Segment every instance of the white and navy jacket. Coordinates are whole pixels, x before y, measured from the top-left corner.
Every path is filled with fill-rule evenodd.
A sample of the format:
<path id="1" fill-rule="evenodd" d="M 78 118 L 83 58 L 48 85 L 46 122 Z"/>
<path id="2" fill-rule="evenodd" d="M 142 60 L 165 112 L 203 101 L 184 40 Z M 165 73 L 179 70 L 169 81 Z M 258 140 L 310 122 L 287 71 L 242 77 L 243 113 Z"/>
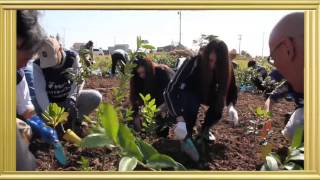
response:
<path id="1" fill-rule="evenodd" d="M 83 87 L 84 83 L 83 83 L 78 87 L 76 83 L 71 80 L 65 72 L 66 69 L 71 68 L 77 68 L 81 67 L 79 55 L 72 51 L 67 50 L 63 52 L 63 59 L 61 64 L 55 67 L 51 67 L 42 69 L 40 66 L 40 59 L 36 59 L 33 64 L 34 86 L 36 98 L 39 105 L 42 111 L 43 111 L 48 107 L 49 103 L 59 103 L 64 101 L 68 98 L 75 98 L 77 90 L 77 87 L 80 91 Z"/>

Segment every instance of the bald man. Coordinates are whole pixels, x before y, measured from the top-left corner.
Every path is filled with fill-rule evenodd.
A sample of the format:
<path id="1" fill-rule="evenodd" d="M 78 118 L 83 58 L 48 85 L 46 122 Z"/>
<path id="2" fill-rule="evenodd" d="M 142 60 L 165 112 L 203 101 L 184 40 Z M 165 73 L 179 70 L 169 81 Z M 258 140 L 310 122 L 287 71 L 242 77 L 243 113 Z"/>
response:
<path id="1" fill-rule="evenodd" d="M 292 13 L 287 15 L 280 20 L 276 25 L 272 31 L 270 37 L 269 41 L 270 53 L 269 62 L 275 66 L 279 71 L 284 78 L 290 83 L 295 91 L 302 94 L 304 93 L 304 13 Z M 304 125 L 304 106 L 297 108 L 290 118 L 289 122 L 287 124 L 282 133 L 290 139 L 292 139 L 294 133 L 296 128 Z"/>

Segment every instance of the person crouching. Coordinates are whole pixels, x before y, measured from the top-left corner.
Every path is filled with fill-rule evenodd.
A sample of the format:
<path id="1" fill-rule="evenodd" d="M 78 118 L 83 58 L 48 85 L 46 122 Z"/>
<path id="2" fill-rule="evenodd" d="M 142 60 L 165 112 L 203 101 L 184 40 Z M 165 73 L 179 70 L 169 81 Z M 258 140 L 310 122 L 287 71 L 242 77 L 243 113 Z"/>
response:
<path id="1" fill-rule="evenodd" d="M 57 103 L 59 106 L 64 107 L 67 112 L 69 112 L 68 121 L 64 126 L 64 128 L 71 128 L 72 124 L 74 125 L 73 129 L 76 133 L 81 134 L 81 126 L 83 115 L 87 115 L 97 108 L 102 99 L 102 95 L 97 90 L 83 90 L 84 83 L 78 84 L 70 78 L 66 72 L 67 69 L 71 68 L 76 69 L 81 67 L 79 56 L 75 52 L 63 49 L 55 38 L 47 38 L 42 45 L 38 53 L 39 58 L 34 61 L 33 66 L 34 86 L 36 99 L 41 109 L 40 112 L 44 112 L 46 110 L 50 103 Z"/>

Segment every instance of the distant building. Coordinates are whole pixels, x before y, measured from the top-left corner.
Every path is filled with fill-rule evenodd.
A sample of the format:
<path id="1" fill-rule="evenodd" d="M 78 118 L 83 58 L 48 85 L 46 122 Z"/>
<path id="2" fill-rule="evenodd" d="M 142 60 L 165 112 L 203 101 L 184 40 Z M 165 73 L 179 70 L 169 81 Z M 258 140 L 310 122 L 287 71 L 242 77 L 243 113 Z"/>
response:
<path id="1" fill-rule="evenodd" d="M 111 54 L 112 54 L 114 50 L 119 49 L 121 49 L 127 52 L 129 52 L 130 51 L 129 46 L 128 44 L 115 44 L 117 45 L 108 47 L 108 53 Z"/>
<path id="2" fill-rule="evenodd" d="M 176 50 L 183 50 L 187 48 L 181 44 L 176 46 L 174 45 L 169 45 L 161 47 L 158 47 L 157 50 L 159 52 L 170 52 Z"/>

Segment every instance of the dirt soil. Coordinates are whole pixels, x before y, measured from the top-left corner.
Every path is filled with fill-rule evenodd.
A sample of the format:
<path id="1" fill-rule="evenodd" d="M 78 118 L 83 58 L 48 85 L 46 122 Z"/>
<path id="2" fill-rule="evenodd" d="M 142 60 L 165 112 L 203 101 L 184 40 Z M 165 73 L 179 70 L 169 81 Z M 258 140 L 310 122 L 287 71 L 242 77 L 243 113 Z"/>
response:
<path id="1" fill-rule="evenodd" d="M 245 170 L 250 171 L 259 170 L 263 162 L 261 158 L 261 145 L 259 145 L 260 140 L 256 137 L 256 141 L 253 134 L 246 134 L 246 127 L 250 125 L 249 121 L 254 119 L 254 114 L 250 111 L 249 107 L 255 108 L 259 106 L 263 107 L 265 99 L 260 94 L 246 93 L 240 92 L 236 108 L 238 111 L 240 126 L 234 128 L 232 122 L 228 121 L 227 113 L 225 111 L 223 118 L 214 126 L 212 131 L 216 137 L 216 141 L 210 144 L 210 158 L 208 162 L 209 170 L 218 170 L 222 171 L 229 170 Z M 78 147 L 70 143 L 62 142 L 69 161 L 68 165 L 62 168 L 53 157 L 53 150 L 47 145 L 39 143 L 32 143 L 30 146 L 31 151 L 35 154 L 38 162 L 38 166 L 37 170 L 44 171 L 73 171 L 86 170 L 79 161 L 82 156 L 89 160 L 89 170 L 102 171 L 116 171 L 120 158 L 117 151 L 111 151 L 106 148 L 84 149 Z M 283 100 L 273 106 L 272 110 L 273 114 L 272 123 L 273 136 L 270 142 L 273 146 L 273 151 L 277 151 L 285 149 L 288 145 L 288 140 L 282 136 L 281 131 L 285 125 L 285 114 L 294 110 L 294 103 Z M 111 88 L 117 86 L 118 82 L 116 78 L 91 77 L 86 83 L 86 88 L 96 89 L 103 94 L 103 101 L 110 102 L 112 99 Z M 155 144 L 156 148 L 161 152 L 169 154 L 178 161 L 184 158 L 173 155 L 182 153 L 171 153 L 165 150 L 168 146 L 162 144 L 160 139 L 156 139 L 159 143 Z M 188 162 L 183 162 L 188 168 Z"/>

